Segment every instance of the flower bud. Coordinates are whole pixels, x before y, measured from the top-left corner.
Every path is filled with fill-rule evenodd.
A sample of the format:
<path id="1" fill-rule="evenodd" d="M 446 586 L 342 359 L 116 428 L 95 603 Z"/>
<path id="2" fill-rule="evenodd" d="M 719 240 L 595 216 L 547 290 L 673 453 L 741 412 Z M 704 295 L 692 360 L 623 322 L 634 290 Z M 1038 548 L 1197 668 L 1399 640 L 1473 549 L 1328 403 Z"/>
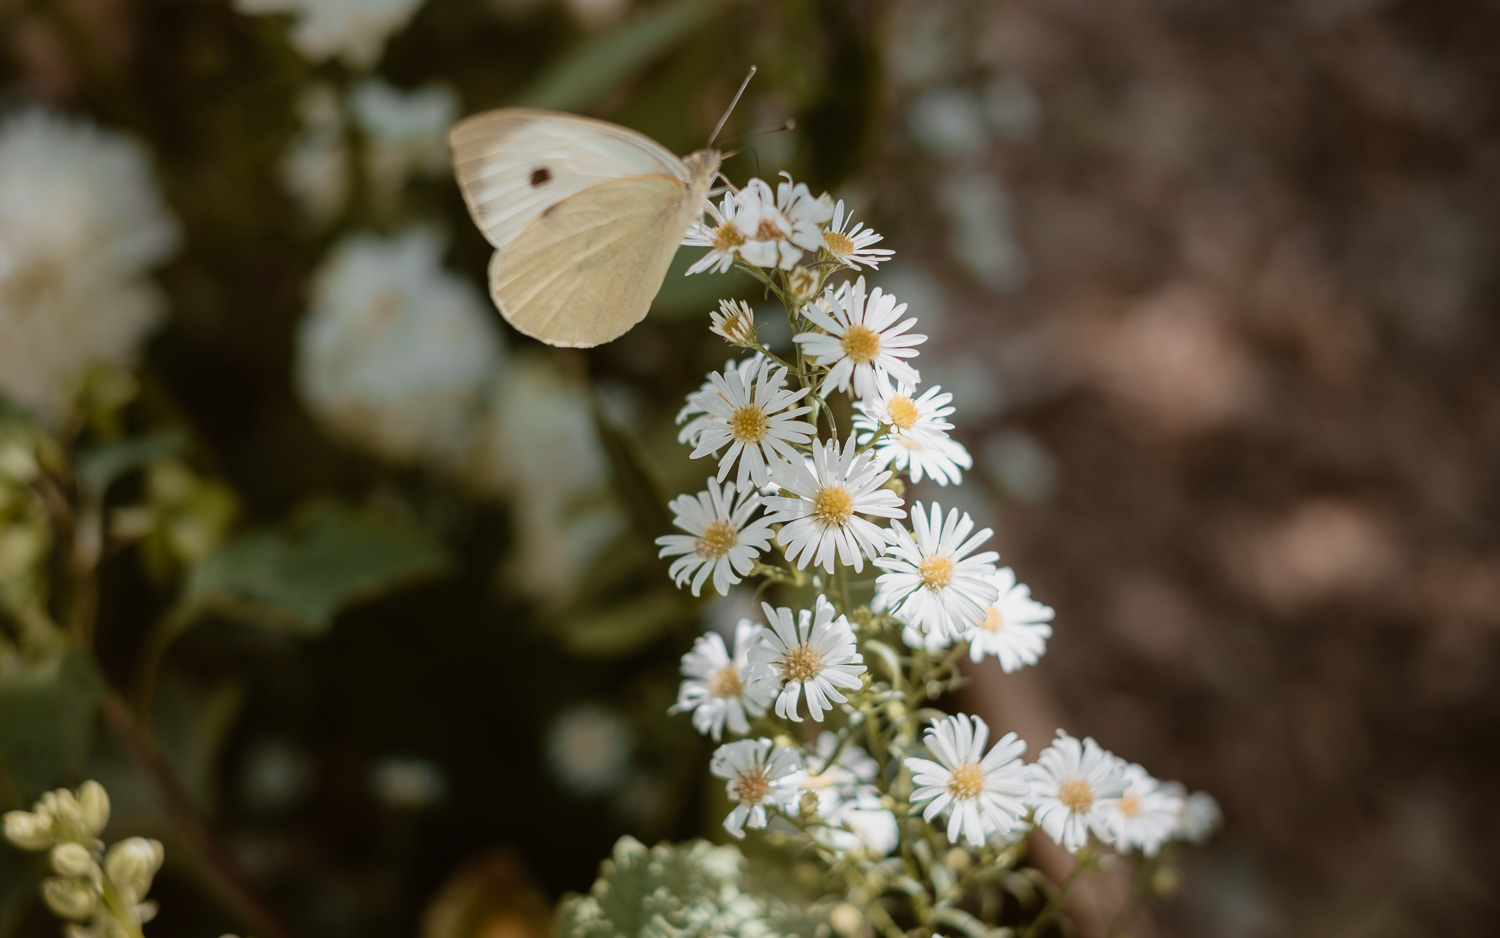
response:
<path id="1" fill-rule="evenodd" d="M 77 800 L 80 822 L 85 841 L 91 841 L 99 836 L 107 825 L 110 815 L 110 802 L 106 790 L 96 781 L 90 780 L 84 782 L 78 789 Z"/>
<path id="2" fill-rule="evenodd" d="M 82 880 L 57 877 L 49 877 L 41 883 L 41 893 L 48 906 L 58 917 L 74 921 L 85 921 L 94 914 L 98 905 L 98 896 L 92 885 Z"/>
<path id="3" fill-rule="evenodd" d="M 54 871 L 62 877 L 91 879 L 98 869 L 97 864 L 87 848 L 78 843 L 63 843 L 53 848 L 50 859 Z"/>
<path id="4" fill-rule="evenodd" d="M 104 864 L 105 873 L 118 890 L 139 899 L 149 891 L 154 876 L 161 866 L 164 858 L 164 851 L 161 842 L 138 837 L 133 837 L 117 843 L 110 848 L 105 857 Z"/>
<path id="5" fill-rule="evenodd" d="M 23 811 L 12 811 L 5 814 L 3 818 L 4 837 L 19 849 L 31 851 L 38 851 L 46 849 L 54 843 L 51 818 L 44 814 L 35 814 Z"/>
<path id="6" fill-rule="evenodd" d="M 849 903 L 840 903 L 831 910 L 828 921 L 833 930 L 840 935 L 849 936 L 854 935 L 864 923 L 864 916 L 857 907 Z"/>
<path id="7" fill-rule="evenodd" d="M 799 813 L 802 817 L 810 819 L 818 817 L 820 804 L 818 794 L 812 791 L 805 791 L 800 795 L 799 809 Z"/>
<path id="8" fill-rule="evenodd" d="M 819 283 L 818 274 L 809 268 L 798 266 L 787 275 L 790 295 L 793 302 L 793 308 L 799 308 L 812 300 L 817 294 Z"/>

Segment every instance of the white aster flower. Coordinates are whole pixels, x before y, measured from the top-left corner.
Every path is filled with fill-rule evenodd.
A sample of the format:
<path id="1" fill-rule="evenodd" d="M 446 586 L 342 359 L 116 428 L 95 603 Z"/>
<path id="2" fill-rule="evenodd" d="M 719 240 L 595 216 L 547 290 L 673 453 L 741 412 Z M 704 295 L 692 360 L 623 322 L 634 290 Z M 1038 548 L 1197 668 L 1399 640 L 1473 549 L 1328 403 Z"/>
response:
<path id="1" fill-rule="evenodd" d="M 704 224 L 701 220 L 693 222 L 681 243 L 683 246 L 708 247 L 709 251 L 689 267 L 685 274 L 690 275 L 705 271 L 725 273 L 740 255 L 740 250 L 749 240 L 759 221 L 754 204 L 742 204 L 740 194 L 732 191 L 725 194 L 717 207 L 710 201 L 704 207 L 713 225 Z"/>
<path id="2" fill-rule="evenodd" d="M 899 830 L 896 817 L 882 802 L 880 789 L 872 784 L 879 773 L 878 763 L 858 745 L 846 744 L 836 760 L 829 762 L 837 745 L 837 736 L 825 730 L 818 738 L 805 775 L 799 787 L 816 794 L 818 815 L 823 824 L 813 829 L 813 837 L 834 849 L 843 852 L 859 849 L 872 856 L 887 856 L 899 843 Z"/>
<path id="3" fill-rule="evenodd" d="M 871 247 L 882 240 L 883 236 L 859 223 L 854 223 L 852 210 L 846 215 L 844 209 L 844 203 L 841 199 L 834 207 L 831 223 L 822 233 L 822 246 L 832 258 L 844 265 L 856 269 L 866 266 L 877 269 L 880 263 L 890 258 L 895 253 L 891 250 Z"/>
<path id="4" fill-rule="evenodd" d="M 291 34 L 292 43 L 308 60 L 321 61 L 336 57 L 356 69 L 366 69 L 377 62 L 389 37 L 404 28 L 423 0 L 235 0 L 235 7 L 242 15 L 291 14 L 296 19 Z"/>
<path id="5" fill-rule="evenodd" d="M 798 222 L 783 211 L 774 192 L 764 180 L 752 178 L 738 194 L 740 209 L 739 217 L 747 238 L 737 249 L 739 257 L 750 265 L 770 269 L 777 268 L 789 270 L 796 266 L 805 249 L 795 239 L 801 233 L 806 241 L 805 232 L 799 232 Z"/>
<path id="6" fill-rule="evenodd" d="M 145 272 L 173 255 L 179 232 L 156 187 L 146 151 L 131 139 L 85 122 L 39 109 L 26 109 L 0 120 L 0 323 L 6 339 L 0 347 L 0 394 L 51 424 L 64 419 L 73 388 L 93 365 L 132 365 L 144 338 L 161 321 L 165 299 Z"/>
<path id="7" fill-rule="evenodd" d="M 711 631 L 696 639 L 692 648 L 681 660 L 681 671 L 685 678 L 680 686 L 678 700 L 668 712 L 673 714 L 691 711 L 694 729 L 719 741 L 726 725 L 733 734 L 744 735 L 750 731 L 748 720 L 763 716 L 775 692 L 748 680 L 748 652 L 763 627 L 745 618 L 735 626 L 734 652 L 731 658 L 721 635 Z"/>
<path id="8" fill-rule="evenodd" d="M 796 803 L 798 795 L 797 783 L 803 766 L 800 756 L 793 750 L 783 747 L 776 747 L 770 739 L 761 738 L 757 740 L 742 740 L 725 744 L 714 752 L 710 766 L 712 774 L 726 780 L 726 794 L 737 805 L 725 819 L 724 828 L 734 837 L 743 838 L 745 828 L 764 828 L 768 822 L 767 807 L 775 807 L 786 810 Z"/>
<path id="9" fill-rule="evenodd" d="M 1131 763 L 1123 765 L 1122 772 L 1126 786 L 1123 794 L 1107 808 L 1113 844 L 1124 853 L 1139 848 L 1146 856 L 1154 856 L 1176 831 L 1180 813 L 1184 805 L 1183 798 L 1169 787 L 1151 776 L 1138 764 Z"/>
<path id="10" fill-rule="evenodd" d="M 630 726 L 618 712 L 593 704 L 577 704 L 555 717 L 548 726 L 545 743 L 547 759 L 553 774 L 567 789 L 580 796 L 588 797 L 606 794 L 620 787 L 629 770 L 634 747 L 634 734 Z"/>
<path id="11" fill-rule="evenodd" d="M 805 317 L 825 331 L 799 333 L 793 338 L 817 363 L 831 368 L 820 391 L 826 396 L 833 390 L 847 391 L 852 386 L 857 397 L 864 398 L 873 395 L 877 380 L 893 380 L 915 386 L 921 380 L 917 370 L 904 360 L 918 355 L 915 347 L 927 340 L 927 336 L 909 332 L 918 320 L 914 317 L 899 321 L 907 306 L 877 286 L 866 298 L 865 278 L 861 277 L 851 286 L 847 282 L 825 291 L 824 297 L 801 310 Z"/>
<path id="12" fill-rule="evenodd" d="M 446 466 L 455 462 L 477 418 L 488 383 L 501 358 L 500 340 L 485 300 L 467 280 L 442 268 L 442 240 L 429 229 L 416 228 L 391 238 L 357 234 L 338 245 L 315 276 L 309 309 L 297 332 L 296 388 L 309 409 L 337 432 L 390 459 L 407 462 L 427 459 Z"/>
<path id="13" fill-rule="evenodd" d="M 810 406 L 793 407 L 807 394 L 807 388 L 791 391 L 785 387 L 787 369 L 764 359 L 755 366 L 741 368 L 732 373 L 715 373 L 709 376 L 714 391 L 700 393 L 698 404 L 703 408 L 707 421 L 698 431 L 698 442 L 691 455 L 695 459 L 729 447 L 720 459 L 718 477 L 722 481 L 738 461 L 737 483 L 742 490 L 750 486 L 763 487 L 771 480 L 772 468 L 786 461 L 800 461 L 802 457 L 794 447 L 809 442 L 817 432 L 812 424 L 798 418 L 812 410 Z"/>
<path id="14" fill-rule="evenodd" d="M 876 559 L 890 542 L 890 533 L 859 515 L 900 518 L 905 515 L 900 496 L 882 487 L 892 474 L 876 469 L 869 453 L 856 455 L 856 444 L 852 435 L 841 451 L 837 441 L 814 442 L 811 458 L 781 465 L 775 482 L 792 496 L 767 496 L 767 524 L 783 524 L 776 539 L 799 569 L 812 562 L 832 574 L 835 560 L 860 572 L 867 558 Z"/>
<path id="15" fill-rule="evenodd" d="M 835 211 L 833 201 L 827 193 L 814 197 L 805 183 L 794 183 L 789 173 L 782 172 L 783 181 L 778 183 L 776 194 L 776 209 L 791 223 L 791 230 L 785 238 L 800 249 L 813 252 L 825 246 L 824 231 Z M 783 264 L 783 269 L 792 269 L 787 265 Z"/>
<path id="16" fill-rule="evenodd" d="M 1107 843 L 1112 837 L 1110 821 L 1114 801 L 1124 793 L 1126 785 L 1120 761 L 1089 737 L 1081 741 L 1058 729 L 1056 739 L 1029 768 L 1031 785 L 1030 803 L 1035 807 L 1034 822 L 1054 840 L 1073 853 L 1086 844 L 1090 830 Z"/>
<path id="17" fill-rule="evenodd" d="M 974 534 L 975 523 L 969 515 L 952 508 L 944 518 L 940 504 L 933 502 L 928 512 L 919 501 L 913 507 L 911 533 L 898 521 L 891 524 L 891 547 L 873 563 L 886 571 L 877 578 L 876 589 L 883 605 L 899 618 L 925 632 L 959 637 L 984 621 L 987 608 L 999 598 L 994 566 L 999 556 L 994 550 L 969 555 L 993 534 L 987 527 Z"/>
<path id="18" fill-rule="evenodd" d="M 843 615 L 839 615 L 825 597 L 820 595 L 813 610 L 802 610 L 795 615 L 788 607 L 775 608 L 762 603 L 770 628 L 761 632 L 749 653 L 748 680 L 778 693 L 775 710 L 779 716 L 801 723 L 797 709 L 800 696 L 805 692 L 808 710 L 814 722 L 822 722 L 823 714 L 847 699 L 837 688 L 858 689 L 866 668 L 858 651 L 851 626 Z"/>
<path id="19" fill-rule="evenodd" d="M 696 495 L 681 495 L 667 506 L 674 512 L 674 526 L 690 533 L 686 535 L 668 535 L 656 538 L 661 558 L 676 556 L 668 571 L 679 588 L 690 580 L 693 595 L 697 597 L 711 573 L 715 590 L 723 596 L 750 571 L 760 553 L 769 547 L 772 534 L 770 527 L 761 520 L 751 521 L 751 516 L 761 505 L 761 499 L 753 489 L 742 490 L 737 499 L 735 483 L 726 483 L 722 490 L 714 479 L 709 478 L 706 490 Z"/>
<path id="20" fill-rule="evenodd" d="M 1178 799 L 1179 809 L 1171 837 L 1197 844 L 1205 844 L 1222 822 L 1222 812 L 1216 800 L 1208 792 L 1200 791 L 1189 794 L 1184 786 L 1177 782 L 1165 782 L 1163 788 Z"/>
<path id="21" fill-rule="evenodd" d="M 732 346 L 743 348 L 751 348 L 755 345 L 757 330 L 752 309 L 745 301 L 721 299 L 717 310 L 710 312 L 711 325 L 710 331 L 722 337 Z"/>
<path id="22" fill-rule="evenodd" d="M 366 167 L 374 196 L 387 206 L 392 205 L 409 178 L 421 176 L 438 176 L 448 168 L 446 129 L 457 119 L 458 103 L 455 93 L 445 85 L 434 82 L 412 90 L 404 90 L 372 77 L 356 87 L 350 96 L 350 104 L 364 134 Z"/>
<path id="23" fill-rule="evenodd" d="M 678 442 L 695 447 L 703 430 L 711 421 L 703 405 L 702 395 L 717 394 L 711 373 L 697 391 L 688 394 L 684 404 L 675 417 L 675 422 L 681 428 L 678 433 Z M 749 369 L 768 359 L 757 351 L 742 362 L 727 360 L 722 372 L 726 376 L 736 371 Z"/>
<path id="24" fill-rule="evenodd" d="M 1047 641 L 1052 635 L 1053 608 L 1032 600 L 1028 586 L 1017 582 L 1014 571 L 1007 566 L 995 571 L 994 582 L 1000 593 L 999 598 L 985 610 L 983 620 L 963 637 L 969 641 L 971 659 L 977 663 L 987 654 L 997 656 L 1005 673 L 1011 673 L 1037 662 L 1045 651 Z"/>
<path id="25" fill-rule="evenodd" d="M 917 787 L 912 796 L 913 806 L 926 805 L 923 816 L 929 823 L 940 814 L 948 814 L 947 838 L 956 844 L 961 839 L 980 847 L 990 835 L 1008 836 L 1017 830 L 1028 806 L 1025 798 L 1030 791 L 1026 766 L 1020 761 L 1027 745 L 1013 733 L 1007 733 L 985 754 L 989 728 L 982 718 L 959 714 L 934 722 L 924 735 L 924 743 L 936 761 L 911 756 L 903 760 Z"/>
<path id="26" fill-rule="evenodd" d="M 855 403 L 854 425 L 861 445 L 871 443 L 883 427 L 885 435 L 876 443 L 874 451 L 877 465 L 909 472 L 912 482 L 920 482 L 926 476 L 941 485 L 960 484 L 963 471 L 972 467 L 972 459 L 964 447 L 947 434 L 953 427 L 946 418 L 953 413 L 952 396 L 935 386 L 917 396 L 912 385 L 875 381 L 870 394 Z"/>
<path id="27" fill-rule="evenodd" d="M 283 184 L 310 221 L 321 224 L 331 221 L 345 206 L 350 190 L 349 162 L 346 141 L 346 130 L 337 91 L 331 85 L 320 83 L 306 88 L 299 96 L 296 107 L 301 123 L 300 129 L 290 142 L 280 161 L 280 173 Z"/>

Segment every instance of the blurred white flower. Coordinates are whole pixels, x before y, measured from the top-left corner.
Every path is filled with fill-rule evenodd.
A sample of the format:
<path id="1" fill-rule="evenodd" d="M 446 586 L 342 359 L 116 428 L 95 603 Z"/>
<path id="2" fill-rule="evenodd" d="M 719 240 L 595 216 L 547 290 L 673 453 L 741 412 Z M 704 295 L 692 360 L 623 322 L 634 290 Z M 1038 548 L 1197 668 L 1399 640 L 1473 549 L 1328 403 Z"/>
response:
<path id="1" fill-rule="evenodd" d="M 443 175 L 448 169 L 447 129 L 458 116 L 458 98 L 448 86 L 433 82 L 409 91 L 397 88 L 376 77 L 366 80 L 352 91 L 350 104 L 364 134 L 367 172 L 376 198 L 391 205 L 410 177 Z"/>
<path id="2" fill-rule="evenodd" d="M 891 541 L 891 533 L 859 515 L 893 518 L 905 517 L 902 498 L 883 486 L 892 473 L 876 469 L 869 453 L 858 453 L 852 434 L 841 450 L 838 441 L 812 442 L 812 458 L 780 465 L 774 480 L 787 495 L 766 496 L 766 524 L 783 524 L 776 537 L 786 556 L 800 569 L 811 563 L 832 574 L 836 561 L 862 572 L 865 560 L 877 558 Z"/>
<path id="3" fill-rule="evenodd" d="M 609 463 L 601 444 L 587 390 L 560 369 L 555 358 L 529 354 L 510 362 L 492 389 L 484 420 L 467 456 L 471 484 L 490 495 L 512 497 L 512 518 L 519 545 L 504 570 L 507 581 L 524 596 L 555 606 L 565 604 L 582 581 L 589 567 L 625 527 L 625 517 L 610 489 Z"/>
<path id="4" fill-rule="evenodd" d="M 343 209 L 348 199 L 351 186 L 344 122 L 336 89 L 327 84 L 313 84 L 301 93 L 296 106 L 301 126 L 281 158 L 280 171 L 283 184 L 298 203 L 309 220 L 317 224 L 328 223 Z"/>
<path id="5" fill-rule="evenodd" d="M 907 123 L 914 138 L 929 153 L 942 159 L 957 159 L 973 157 L 983 152 L 989 144 L 989 130 L 984 109 L 977 98 L 967 90 L 954 85 L 946 84 L 933 87 L 912 100 L 907 111 Z"/>
<path id="6" fill-rule="evenodd" d="M 917 501 L 911 510 L 912 532 L 908 532 L 898 520 L 891 524 L 892 542 L 886 554 L 872 562 L 886 572 L 877 577 L 876 588 L 880 604 L 901 619 L 927 633 L 937 632 L 950 637 L 959 637 L 985 621 L 986 611 L 1000 595 L 995 578 L 996 551 L 972 552 L 994 533 L 988 527 L 974 533 L 975 523 L 969 514 L 952 508 L 944 518 L 940 504 L 933 502 L 929 512 Z"/>
<path id="7" fill-rule="evenodd" d="M 1113 839 L 1111 820 L 1114 801 L 1124 794 L 1126 787 L 1121 760 L 1104 750 L 1090 737 L 1081 741 L 1059 729 L 1055 740 L 1029 768 L 1032 789 L 1028 800 L 1034 807 L 1034 823 L 1071 853 L 1085 846 L 1090 830 L 1105 843 Z"/>
<path id="8" fill-rule="evenodd" d="M 1184 786 L 1177 782 L 1163 783 L 1163 788 L 1178 799 L 1179 807 L 1175 825 L 1170 836 L 1198 844 L 1206 843 L 1222 822 L 1222 811 L 1213 796 L 1206 792 L 1200 791 L 1189 794 Z"/>
<path id="9" fill-rule="evenodd" d="M 799 788 L 816 794 L 818 814 L 823 823 L 813 829 L 813 837 L 841 852 L 860 849 L 873 856 L 887 856 L 899 843 L 899 829 L 895 816 L 882 800 L 880 789 L 873 784 L 879 773 L 878 763 L 858 745 L 846 744 L 836 759 L 829 763 L 837 747 L 837 738 L 833 732 L 825 731 L 818 737 Z"/>
<path id="10" fill-rule="evenodd" d="M 1146 856 L 1154 856 L 1176 832 L 1184 801 L 1181 795 L 1151 776 L 1137 763 L 1124 764 L 1122 771 L 1126 784 L 1125 792 L 1117 799 L 1109 803 L 1108 814 L 1113 844 L 1123 852 L 1139 848 Z"/>
<path id="11" fill-rule="evenodd" d="M 745 736 L 750 730 L 748 719 L 762 717 L 774 695 L 774 691 L 750 682 L 748 676 L 748 652 L 763 627 L 747 618 L 739 621 L 735 628 L 733 657 L 729 653 L 722 636 L 715 632 L 709 632 L 695 640 L 693 647 L 681 660 L 682 681 L 676 704 L 670 708 L 670 713 L 692 712 L 694 729 L 719 741 L 726 724 L 732 733 Z"/>
<path id="12" fill-rule="evenodd" d="M 500 340 L 487 304 L 469 282 L 441 267 L 442 240 L 431 230 L 416 227 L 392 238 L 356 234 L 338 245 L 314 278 L 309 310 L 297 333 L 296 386 L 307 408 L 338 433 L 383 456 L 402 462 L 428 461 L 446 468 L 455 466 L 477 417 L 485 389 L 501 358 Z"/>
<path id="13" fill-rule="evenodd" d="M 1028 586 L 1017 582 L 1014 571 L 1007 566 L 994 571 L 993 581 L 999 592 L 999 598 L 986 608 L 983 620 L 963 636 L 970 644 L 970 659 L 977 663 L 986 655 L 997 656 L 1005 673 L 1012 673 L 1039 660 L 1053 631 L 1050 623 L 1054 616 L 1053 609 L 1032 599 Z"/>
<path id="14" fill-rule="evenodd" d="M 876 286 L 867 296 L 865 280 L 861 275 L 852 285 L 846 282 L 835 289 L 830 287 L 819 301 L 803 308 L 802 314 L 824 332 L 801 332 L 793 338 L 807 355 L 830 370 L 820 390 L 825 397 L 833 390 L 847 391 L 852 386 L 857 398 L 871 397 L 878 381 L 895 381 L 914 386 L 921 381 L 918 372 L 905 360 L 917 356 L 916 346 L 926 341 L 928 336 L 909 332 L 918 320 L 914 317 L 900 321 L 908 306 Z"/>
<path id="15" fill-rule="evenodd" d="M 1021 817 L 1025 814 L 1030 786 L 1027 779 L 1028 767 L 1020 761 L 1027 745 L 1012 732 L 1005 735 L 986 753 L 989 728 L 982 718 L 959 714 L 936 721 L 924 734 L 924 744 L 936 761 L 912 756 L 903 760 L 917 787 L 910 796 L 914 807 L 924 805 L 923 818 L 929 822 L 944 812 L 948 817 L 946 833 L 950 842 L 964 841 L 980 847 L 990 835 L 1007 836 L 1019 828 Z"/>
<path id="16" fill-rule="evenodd" d="M 352 68 L 367 69 L 378 61 L 389 38 L 405 27 L 423 0 L 235 0 L 235 7 L 241 13 L 250 15 L 291 14 L 295 20 L 290 37 L 293 45 L 309 60 L 322 61 L 336 57 Z"/>
<path id="17" fill-rule="evenodd" d="M 379 801 L 389 808 L 401 810 L 415 810 L 429 807 L 438 803 L 446 796 L 448 789 L 447 778 L 441 767 L 426 759 L 405 757 L 388 757 L 377 763 L 371 771 L 369 782 L 371 790 Z"/>
<path id="18" fill-rule="evenodd" d="M 752 569 L 758 556 L 770 546 L 772 531 L 762 520 L 750 520 L 762 503 L 759 495 L 751 488 L 743 489 L 736 498 L 736 485 L 730 482 L 721 489 L 716 481 L 710 477 L 707 490 L 695 495 L 681 495 L 667 506 L 674 512 L 674 525 L 689 534 L 659 536 L 655 543 L 661 547 L 659 557 L 677 556 L 668 571 L 679 587 L 691 581 L 693 596 L 700 595 L 702 587 L 712 573 L 714 589 L 723 596 Z"/>
<path id="19" fill-rule="evenodd" d="M 826 597 L 819 595 L 813 610 L 804 609 L 794 615 L 792 609 L 761 604 L 770 627 L 762 630 L 749 651 L 747 676 L 750 682 L 778 694 L 775 709 L 777 715 L 795 722 L 802 722 L 797 710 L 800 697 L 805 693 L 809 713 L 814 721 L 822 722 L 823 714 L 847 699 L 837 688 L 856 689 L 862 685 L 861 675 L 867 670 L 856 647 L 855 637 L 846 617 L 838 614 Z"/>
<path id="20" fill-rule="evenodd" d="M 1029 272 L 1029 266 L 1015 231 L 1013 202 L 998 180 L 986 173 L 973 172 L 944 177 L 939 192 L 939 199 L 950 221 L 949 248 L 955 258 L 980 284 L 999 292 L 1014 292 L 1024 286 Z"/>
<path id="21" fill-rule="evenodd" d="M 178 243 L 178 230 L 158 192 L 145 151 L 129 139 L 78 119 L 30 108 L 0 122 L 0 325 L 6 337 L 0 348 L 0 393 L 49 422 L 64 417 L 71 388 L 93 364 L 131 365 L 146 334 L 159 322 L 165 305 L 159 289 L 143 274 L 171 256 Z"/>
<path id="22" fill-rule="evenodd" d="M 554 776 L 567 788 L 578 795 L 587 797 L 601 795 L 617 789 L 626 778 L 634 748 L 634 732 L 618 713 L 593 704 L 579 704 L 556 716 L 547 727 L 545 750 L 548 764 Z"/>
<path id="23" fill-rule="evenodd" d="M 795 803 L 798 795 L 797 785 L 803 766 L 800 756 L 794 750 L 774 745 L 771 739 L 743 740 L 725 744 L 714 752 L 710 765 L 711 774 L 726 780 L 726 793 L 735 806 L 725 820 L 724 827 L 734 837 L 743 839 L 745 827 L 764 828 L 768 821 L 767 806 L 777 807 L 785 810 Z"/>

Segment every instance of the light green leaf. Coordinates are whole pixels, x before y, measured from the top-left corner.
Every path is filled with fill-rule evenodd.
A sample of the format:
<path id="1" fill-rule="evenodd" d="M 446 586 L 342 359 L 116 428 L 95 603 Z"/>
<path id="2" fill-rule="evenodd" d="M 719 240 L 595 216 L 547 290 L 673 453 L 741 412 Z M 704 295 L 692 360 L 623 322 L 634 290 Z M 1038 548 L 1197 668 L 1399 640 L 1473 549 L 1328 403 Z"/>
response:
<path id="1" fill-rule="evenodd" d="M 532 107 L 569 111 L 583 110 L 683 41 L 696 30 L 729 7 L 733 0 L 680 0 L 676 3 L 653 9 L 621 27 L 582 43 L 566 54 L 521 95 L 516 103 Z"/>
<path id="2" fill-rule="evenodd" d="M 304 509 L 283 529 L 249 534 L 229 541 L 192 570 L 184 599 L 191 605 L 306 634 L 319 634 L 327 630 L 336 614 L 347 605 L 446 572 L 450 564 L 443 548 L 426 532 L 409 524 L 327 502 L 317 502 Z"/>
<path id="3" fill-rule="evenodd" d="M 88 652 L 74 647 L 57 658 L 30 663 L 0 676 L 0 769 L 13 783 L 29 795 L 36 796 L 83 772 L 93 738 L 97 706 L 107 689 Z"/>

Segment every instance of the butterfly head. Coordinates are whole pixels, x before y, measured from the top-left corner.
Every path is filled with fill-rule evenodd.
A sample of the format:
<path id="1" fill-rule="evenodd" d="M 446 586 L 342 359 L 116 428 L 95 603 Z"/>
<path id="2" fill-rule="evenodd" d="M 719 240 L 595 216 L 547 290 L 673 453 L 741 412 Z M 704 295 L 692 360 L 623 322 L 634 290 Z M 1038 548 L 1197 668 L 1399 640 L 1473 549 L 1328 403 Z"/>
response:
<path id="1" fill-rule="evenodd" d="M 723 157 L 722 153 L 716 149 L 706 148 L 689 154 L 683 158 L 683 165 L 687 172 L 691 195 L 690 204 L 699 208 L 707 199 L 711 184 L 721 165 Z"/>

